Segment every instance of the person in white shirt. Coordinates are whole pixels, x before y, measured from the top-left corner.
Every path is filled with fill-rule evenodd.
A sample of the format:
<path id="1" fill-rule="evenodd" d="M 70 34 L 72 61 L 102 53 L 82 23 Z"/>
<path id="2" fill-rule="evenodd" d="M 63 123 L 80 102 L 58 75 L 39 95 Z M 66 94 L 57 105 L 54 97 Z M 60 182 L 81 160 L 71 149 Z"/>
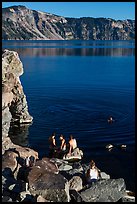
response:
<path id="1" fill-rule="evenodd" d="M 94 161 L 92 159 L 90 163 L 90 167 L 87 171 L 86 176 L 87 183 L 92 184 L 90 183 L 96 182 L 99 177 L 99 173 Z"/>

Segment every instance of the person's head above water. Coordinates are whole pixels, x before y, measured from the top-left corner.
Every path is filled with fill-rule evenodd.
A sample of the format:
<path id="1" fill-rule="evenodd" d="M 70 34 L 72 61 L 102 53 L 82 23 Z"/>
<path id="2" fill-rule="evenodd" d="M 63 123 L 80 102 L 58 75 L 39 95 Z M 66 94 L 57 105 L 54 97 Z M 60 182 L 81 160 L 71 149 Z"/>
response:
<path id="1" fill-rule="evenodd" d="M 108 122 L 113 121 L 113 119 L 111 115 L 108 120 Z"/>

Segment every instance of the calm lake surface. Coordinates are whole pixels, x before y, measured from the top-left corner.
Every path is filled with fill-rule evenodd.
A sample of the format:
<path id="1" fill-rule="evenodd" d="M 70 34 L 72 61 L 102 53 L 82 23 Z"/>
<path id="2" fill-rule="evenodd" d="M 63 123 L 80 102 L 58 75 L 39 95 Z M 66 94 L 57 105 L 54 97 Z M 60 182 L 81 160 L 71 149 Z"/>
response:
<path id="1" fill-rule="evenodd" d="M 59 137 L 62 133 L 68 142 L 70 133 L 76 138 L 79 148 L 83 150 L 84 154 L 83 162 L 88 163 L 91 159 L 95 160 L 97 167 L 109 174 L 113 178 L 124 178 L 126 183 L 127 189 L 135 191 L 135 56 L 134 41 L 3 41 L 3 48 L 17 51 L 23 63 L 24 73 L 20 78 L 28 101 L 29 112 L 34 118 L 33 123 L 30 127 L 24 128 L 13 127 L 10 132 L 11 137 L 14 142 L 23 146 L 27 145 L 39 152 L 39 157 L 48 156 L 49 145 L 48 138 L 55 131 L 57 143 L 59 146 Z M 115 145 L 127 144 L 127 149 L 121 149 L 114 147 L 110 152 L 104 147 L 109 143 Z M 107 120 L 110 115 L 116 120 L 113 124 L 108 124 Z"/>

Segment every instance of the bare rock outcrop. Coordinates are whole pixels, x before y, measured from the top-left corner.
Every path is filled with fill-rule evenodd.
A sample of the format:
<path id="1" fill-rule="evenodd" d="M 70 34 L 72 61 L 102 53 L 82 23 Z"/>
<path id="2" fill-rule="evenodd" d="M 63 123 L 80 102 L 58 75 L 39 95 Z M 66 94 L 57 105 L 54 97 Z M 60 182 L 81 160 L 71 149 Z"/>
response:
<path id="1" fill-rule="evenodd" d="M 24 179 L 27 173 L 21 169 L 25 169 L 25 161 L 26 157 L 33 156 L 36 161 L 38 158 L 38 153 L 32 149 L 27 147 L 23 147 L 13 143 L 10 138 L 9 134 L 11 127 L 17 126 L 26 125 L 28 129 L 28 124 L 32 123 L 33 118 L 28 111 L 28 107 L 25 94 L 24 94 L 22 85 L 19 78 L 23 73 L 23 66 L 21 62 L 17 52 L 6 50 L 4 50 L 2 54 L 2 201 L 13 201 L 18 200 L 18 194 L 26 189 L 26 184 L 25 178 L 24 180 L 19 178 L 20 172 L 24 173 Z"/>
<path id="2" fill-rule="evenodd" d="M 69 202 L 70 199 L 69 194 L 69 184 L 66 178 L 59 174 L 58 168 L 55 163 L 51 162 L 50 159 L 46 158 L 41 159 L 43 160 L 38 160 L 35 164 L 30 171 L 28 176 L 29 190 L 30 191 L 32 195 L 37 196 L 41 195 L 44 199 L 49 200 L 55 202 Z"/>
<path id="3" fill-rule="evenodd" d="M 81 177 L 77 176 L 74 176 L 69 180 L 70 190 L 74 190 L 79 191 L 83 188 L 82 181 Z"/>
<path id="4" fill-rule="evenodd" d="M 22 62 L 21 62 L 17 52 L 6 50 L 4 50 L 2 54 L 2 153 L 3 153 L 8 149 L 13 146 L 14 146 L 11 141 L 9 137 L 8 139 L 8 134 L 11 122 L 12 123 L 19 123 L 17 124 L 26 123 L 31 123 L 33 119 L 33 117 L 29 115 L 27 102 L 26 97 L 23 91 L 23 88 L 20 81 L 19 76 L 23 74 L 23 67 Z"/>
<path id="5" fill-rule="evenodd" d="M 83 201 L 86 202 L 117 202 L 121 197 L 125 196 L 126 192 L 126 187 L 125 182 L 123 178 L 118 178 L 120 179 L 115 179 L 101 180 L 97 182 L 89 188 L 86 190 L 80 192 L 80 195 Z"/>

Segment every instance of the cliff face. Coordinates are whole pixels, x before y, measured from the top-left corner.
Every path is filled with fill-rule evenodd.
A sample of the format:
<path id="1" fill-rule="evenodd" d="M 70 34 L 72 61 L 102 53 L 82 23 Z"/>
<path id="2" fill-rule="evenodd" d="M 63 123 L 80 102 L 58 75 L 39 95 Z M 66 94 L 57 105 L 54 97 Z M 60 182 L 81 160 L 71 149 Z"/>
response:
<path id="1" fill-rule="evenodd" d="M 2 39 L 8 40 L 9 39 L 30 40 L 34 40 L 38 39 L 45 40 L 72 40 L 76 39 L 85 40 L 131 40 L 135 38 L 135 20 L 117 20 L 117 21 L 113 19 L 84 17 L 82 18 L 67 18 L 39 11 L 31 10 L 23 6 L 12 6 L 14 7 L 2 8 Z"/>
<path id="2" fill-rule="evenodd" d="M 63 18 L 62 17 L 58 17 L 54 15 L 46 13 L 40 12 L 38 12 L 34 10 L 27 9 L 26 7 L 22 6 L 16 6 L 12 7 L 6 8 L 2 10 L 2 25 L 3 39 L 18 39 L 22 40 L 23 39 L 27 40 L 31 39 L 36 40 L 41 39 L 46 40 L 50 39 L 61 40 L 63 39 L 59 33 L 59 30 L 57 26 L 56 27 L 56 22 L 60 22 Z"/>
<path id="3" fill-rule="evenodd" d="M 20 81 L 19 76 L 23 74 L 23 67 L 22 62 L 21 62 L 17 53 L 12 51 L 6 50 L 4 50 L 2 54 L 2 148 L 3 152 L 10 147 L 14 146 L 13 145 L 8 135 L 9 130 L 11 123 L 16 124 L 14 123 L 18 124 L 31 123 L 33 119 L 28 112 L 28 107 L 25 94 L 24 95 L 23 88 Z"/>
<path id="4" fill-rule="evenodd" d="M 65 38 L 68 39 L 73 39 L 92 40 L 129 40 L 134 39 L 135 35 L 135 22 L 131 20 L 120 21 L 120 20 L 117 21 L 112 19 L 100 18 L 82 18 L 78 19 L 72 18 L 70 18 L 66 20 L 68 23 L 64 26 L 65 32 Z"/>

